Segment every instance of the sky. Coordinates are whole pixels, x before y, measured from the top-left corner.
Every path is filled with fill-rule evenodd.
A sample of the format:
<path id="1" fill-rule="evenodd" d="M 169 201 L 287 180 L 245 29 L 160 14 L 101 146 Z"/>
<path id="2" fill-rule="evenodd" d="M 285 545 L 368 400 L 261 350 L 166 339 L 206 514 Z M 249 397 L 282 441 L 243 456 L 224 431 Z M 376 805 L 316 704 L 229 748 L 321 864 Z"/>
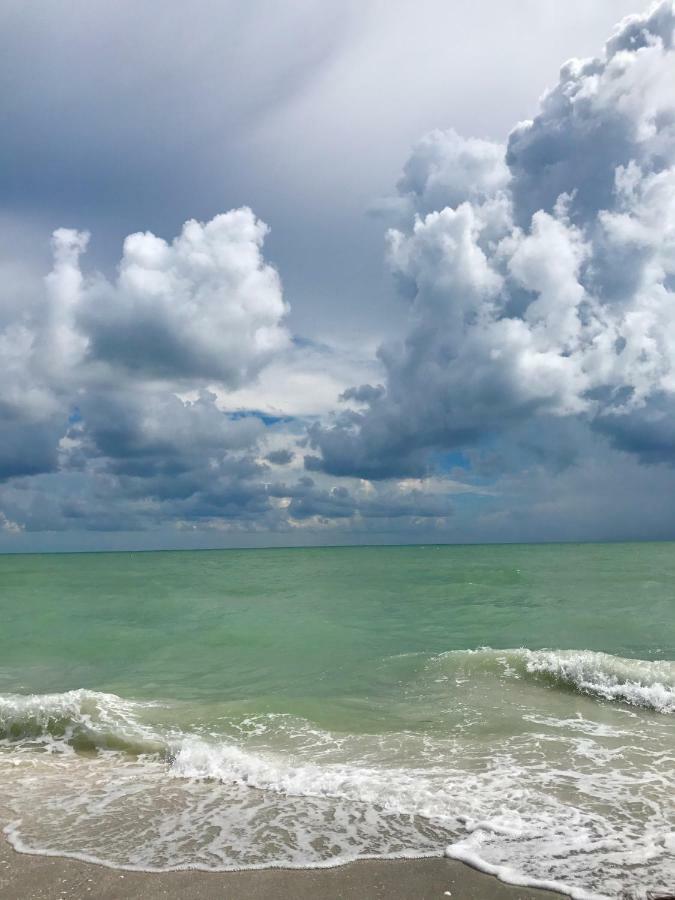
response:
<path id="1" fill-rule="evenodd" d="M 0 551 L 126 549 L 436 542 L 675 539 L 675 6 L 671 0 L 650 5 L 630 0 L 411 0 L 210 2 L 61 0 L 42 5 L 0 0 Z"/>

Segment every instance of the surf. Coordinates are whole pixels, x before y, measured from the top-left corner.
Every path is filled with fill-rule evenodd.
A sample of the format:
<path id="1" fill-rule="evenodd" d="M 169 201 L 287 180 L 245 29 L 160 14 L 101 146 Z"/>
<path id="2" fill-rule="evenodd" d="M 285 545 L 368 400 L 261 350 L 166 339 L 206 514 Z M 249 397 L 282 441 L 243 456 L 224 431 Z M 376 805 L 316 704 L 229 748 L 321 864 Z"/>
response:
<path id="1" fill-rule="evenodd" d="M 583 650 L 539 649 L 518 648 L 501 650 L 485 647 L 475 650 L 449 651 L 438 656 L 449 668 L 454 667 L 475 673 L 501 675 L 505 677 L 527 678 L 555 688 L 570 690 L 605 701 L 615 701 L 665 714 L 675 713 L 675 661 L 626 658 L 603 652 Z"/>
<path id="2" fill-rule="evenodd" d="M 558 888 L 580 898 L 604 896 L 608 882 L 616 892 L 665 887 L 675 844 L 667 798 L 675 796 L 672 726 L 674 662 L 643 660 L 585 650 L 478 648 L 384 659 L 381 671 L 412 710 L 425 710 L 422 720 L 390 732 L 328 728 L 300 715 L 235 710 L 230 704 L 208 706 L 209 719 L 199 718 L 195 705 L 161 698 L 141 700 L 85 689 L 50 694 L 0 695 L 0 760 L 8 839 L 18 851 L 75 856 L 115 867 L 162 871 L 188 867 L 222 870 L 271 866 L 327 866 L 369 856 L 450 855 L 517 883 Z"/>

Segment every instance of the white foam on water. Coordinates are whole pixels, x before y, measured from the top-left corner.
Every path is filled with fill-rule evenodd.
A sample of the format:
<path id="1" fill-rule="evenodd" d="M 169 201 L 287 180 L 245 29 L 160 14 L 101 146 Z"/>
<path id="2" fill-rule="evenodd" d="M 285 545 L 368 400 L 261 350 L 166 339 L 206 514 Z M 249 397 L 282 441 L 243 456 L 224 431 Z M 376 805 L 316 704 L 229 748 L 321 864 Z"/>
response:
<path id="1" fill-rule="evenodd" d="M 158 752 L 162 739 L 140 723 L 138 716 L 140 710 L 155 705 L 135 703 L 125 700 L 115 694 L 79 689 L 61 693 L 36 695 L 22 695 L 16 694 L 0 695 L 0 746 L 23 745 L 41 745 L 52 751 L 72 752 L 74 743 L 90 743 L 92 747 L 135 750 L 139 752 Z"/>
<path id="2" fill-rule="evenodd" d="M 364 857 L 449 855 L 512 883 L 558 890 L 578 899 L 647 896 L 647 891 L 667 891 L 675 881 L 675 740 L 672 717 L 675 665 L 671 662 L 631 660 L 585 651 L 482 650 L 447 653 L 429 662 L 428 680 L 437 698 L 450 682 L 456 691 L 488 692 L 496 707 L 508 698 L 522 729 L 502 732 L 499 719 L 475 732 L 371 735 L 332 734 L 309 722 L 277 714 L 241 719 L 237 741 L 153 728 L 140 722 L 146 707 L 111 695 L 82 691 L 28 698 L 0 698 L 0 725 L 7 752 L 0 753 L 0 798 L 8 839 L 17 850 L 71 856 L 117 867 L 159 871 L 182 868 L 225 870 L 273 866 L 298 867 L 329 866 Z M 73 742 L 81 733 L 106 752 L 86 759 L 72 750 Z M 111 752 L 111 734 L 117 734 L 124 752 Z"/>
<path id="3" fill-rule="evenodd" d="M 579 691 L 605 699 L 618 701 L 668 714 L 675 713 L 675 663 L 668 661 L 651 661 L 623 658 L 600 652 L 586 651 L 543 651 L 521 650 L 521 655 L 528 673 L 544 674 Z"/>
<path id="4" fill-rule="evenodd" d="M 564 882 L 526 877 L 511 866 L 503 865 L 496 865 L 486 862 L 478 852 L 471 848 L 465 840 L 449 846 L 446 851 L 446 856 L 466 863 L 479 870 L 496 877 L 505 883 L 546 890 L 567 894 L 574 900 L 613 900 L 606 894 L 593 893 L 571 886 Z"/>
<path id="5" fill-rule="evenodd" d="M 601 652 L 585 650 L 532 650 L 525 648 L 498 650 L 484 647 L 477 650 L 448 651 L 436 658 L 461 669 L 480 671 L 501 670 L 505 675 L 519 677 L 542 676 L 552 684 L 604 700 L 615 701 L 665 714 L 675 713 L 675 661 L 624 658 Z"/>

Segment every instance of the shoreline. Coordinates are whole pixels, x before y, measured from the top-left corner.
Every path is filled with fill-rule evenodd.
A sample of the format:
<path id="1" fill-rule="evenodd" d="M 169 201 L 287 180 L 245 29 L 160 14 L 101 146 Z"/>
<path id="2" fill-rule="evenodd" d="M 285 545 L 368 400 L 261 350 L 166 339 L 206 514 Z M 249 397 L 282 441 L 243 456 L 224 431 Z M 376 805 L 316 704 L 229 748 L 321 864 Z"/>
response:
<path id="1" fill-rule="evenodd" d="M 454 900 L 554 900 L 567 896 L 544 890 L 509 885 L 462 862 L 444 857 L 402 859 L 360 860 L 329 868 L 303 869 L 266 869 L 225 872 L 208 872 L 193 870 L 153 873 L 115 869 L 70 858 L 20 853 L 14 850 L 4 836 L 0 842 L 0 898 L 6 900 L 73 900 L 94 897 L 98 900 L 214 900 L 338 900 L 431 900 L 450 897 Z"/>

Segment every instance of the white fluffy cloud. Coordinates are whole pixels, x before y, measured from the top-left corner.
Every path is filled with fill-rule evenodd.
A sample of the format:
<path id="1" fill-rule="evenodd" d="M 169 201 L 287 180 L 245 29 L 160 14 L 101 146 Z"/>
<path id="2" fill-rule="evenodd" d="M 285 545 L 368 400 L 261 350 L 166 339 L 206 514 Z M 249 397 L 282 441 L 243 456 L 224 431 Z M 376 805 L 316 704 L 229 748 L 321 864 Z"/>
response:
<path id="1" fill-rule="evenodd" d="M 447 131 L 436 130 L 425 136 L 414 146 L 397 186 L 400 196 L 409 203 L 413 211 L 422 214 L 448 207 L 456 207 L 465 200 L 480 201 L 493 195 L 508 184 L 510 175 L 502 147 L 492 142 L 475 138 L 465 139 L 451 129 Z"/>
<path id="2" fill-rule="evenodd" d="M 262 245 L 268 229 L 247 207 L 219 215 L 205 224 L 190 220 L 171 244 L 148 232 L 127 236 L 115 284 L 99 277 L 89 280 L 75 302 L 75 323 L 88 339 L 90 357 L 160 377 L 210 378 L 234 387 L 254 377 L 273 355 L 288 344 L 288 334 L 281 321 L 287 311 L 278 274 L 262 257 Z M 56 237 L 59 244 L 79 240 L 75 235 L 61 232 Z"/>
<path id="3" fill-rule="evenodd" d="M 287 310 L 277 272 L 262 258 L 262 244 L 268 228 L 246 208 L 218 216 L 204 224 L 190 220 L 171 244 L 149 233 L 128 236 L 115 282 L 82 271 L 80 260 L 88 245 L 89 234 L 60 228 L 53 235 L 54 264 L 51 271 L 21 306 L 13 302 L 11 281 L 3 285 L 0 350 L 2 441 L 0 445 L 0 478 L 54 471 L 68 461 L 106 457 L 118 467 L 123 456 L 131 466 L 151 468 L 163 456 L 166 464 L 194 465 L 198 456 L 221 458 L 230 450 L 254 445 L 260 432 L 252 422 L 233 422 L 222 413 L 205 387 L 212 382 L 226 388 L 251 382 L 260 370 L 290 342 L 282 320 Z M 196 390 L 196 399 L 184 401 L 179 394 L 186 387 Z"/>
<path id="4" fill-rule="evenodd" d="M 420 471 L 424 450 L 465 447 L 529 417 L 580 415 L 627 447 L 641 453 L 637 434 L 648 419 L 654 437 L 675 460 L 675 445 L 664 439 L 675 411 L 675 51 L 673 46 L 675 6 L 668 0 L 645 15 L 624 21 L 599 59 L 566 63 L 557 86 L 543 98 L 538 116 L 514 129 L 507 148 L 436 132 L 416 147 L 398 189 L 416 212 L 410 226 L 388 231 L 388 262 L 411 301 L 411 325 L 403 343 L 381 348 L 387 373 L 386 388 L 359 414 L 343 414 L 331 428 L 315 428 L 311 435 L 328 471 L 390 474 Z"/>

